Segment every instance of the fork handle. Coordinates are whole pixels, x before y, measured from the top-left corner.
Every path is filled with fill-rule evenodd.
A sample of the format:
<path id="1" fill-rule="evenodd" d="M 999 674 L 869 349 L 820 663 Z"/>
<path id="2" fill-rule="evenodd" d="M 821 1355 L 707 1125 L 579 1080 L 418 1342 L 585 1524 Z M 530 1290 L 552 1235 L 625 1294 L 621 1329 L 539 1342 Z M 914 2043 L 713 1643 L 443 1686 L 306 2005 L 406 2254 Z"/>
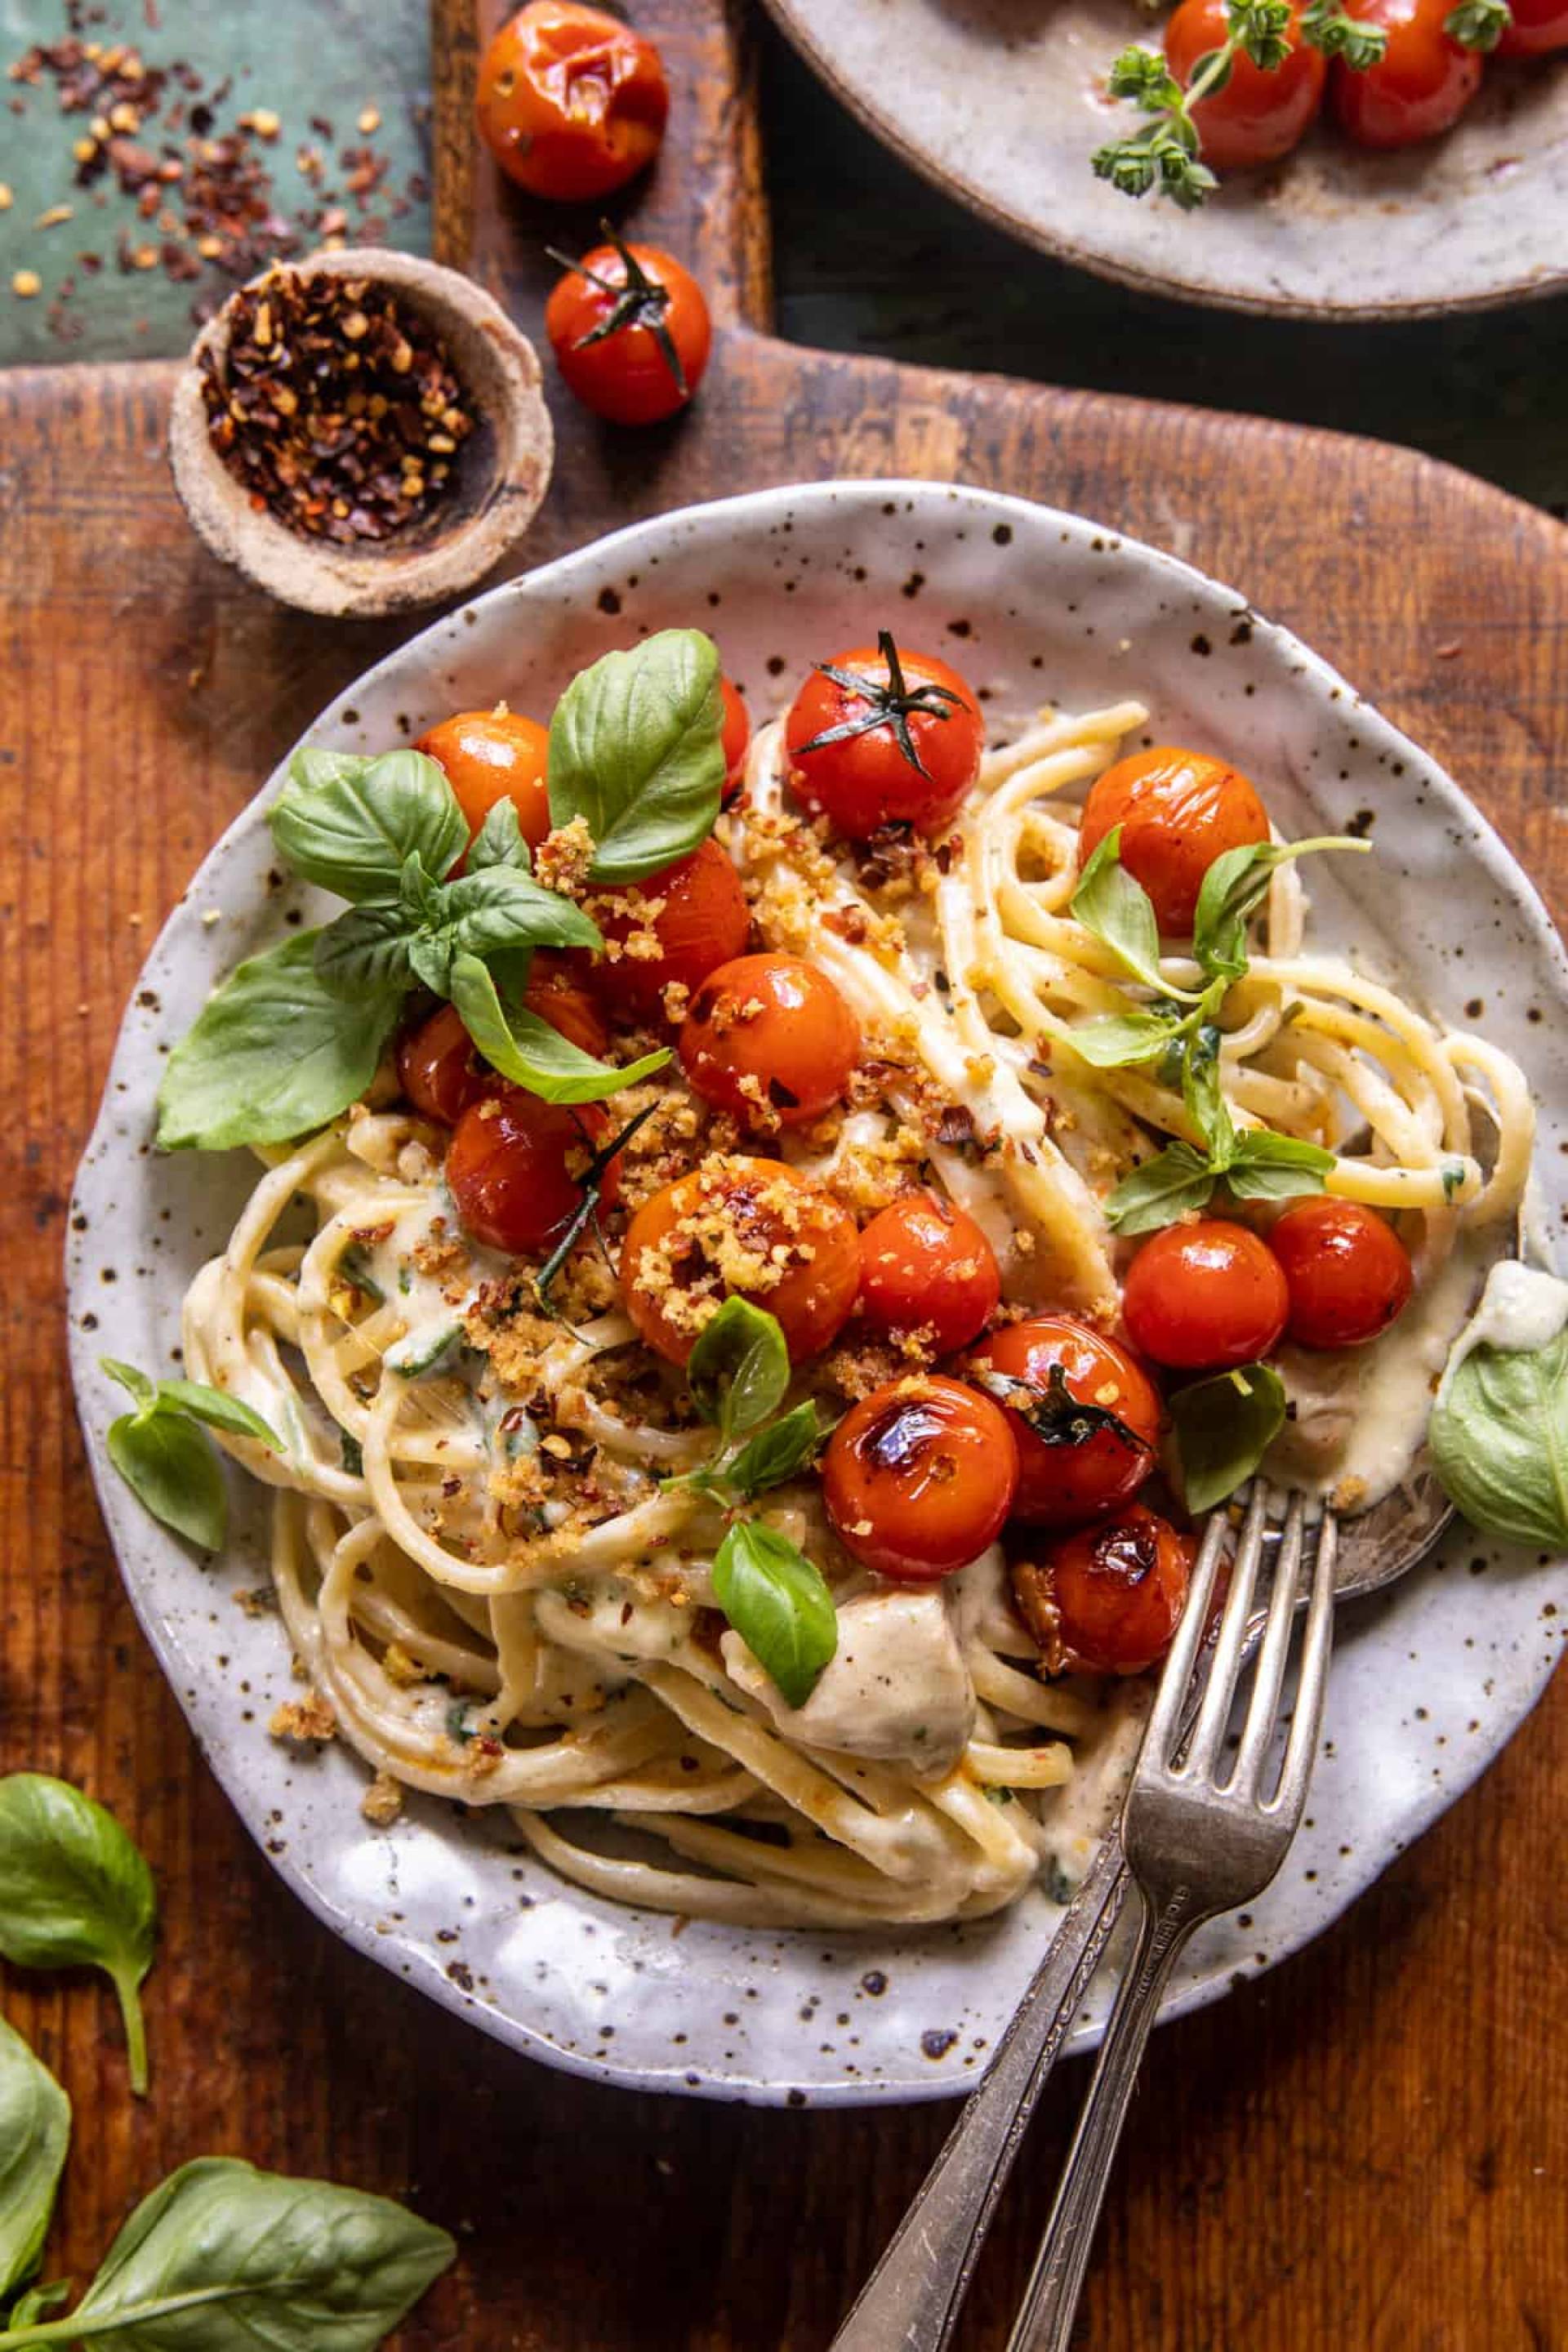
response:
<path id="1" fill-rule="evenodd" d="M 834 2339 L 829 2352 L 941 2352 L 948 2345 L 979 2252 L 1027 2123 L 1131 1886 L 1118 1832 L 1107 1836 L 978 2088 L 973 2093 L 870 2279 Z"/>
<path id="2" fill-rule="evenodd" d="M 1007 2352 L 1068 2352 L 1103 2199 L 1142 2059 L 1174 1963 L 1200 1920 L 1193 1914 L 1185 1889 L 1178 1888 L 1159 1910 L 1144 1901 L 1135 1952 L 1120 1986 L 1036 2263 L 1007 2346 Z"/>

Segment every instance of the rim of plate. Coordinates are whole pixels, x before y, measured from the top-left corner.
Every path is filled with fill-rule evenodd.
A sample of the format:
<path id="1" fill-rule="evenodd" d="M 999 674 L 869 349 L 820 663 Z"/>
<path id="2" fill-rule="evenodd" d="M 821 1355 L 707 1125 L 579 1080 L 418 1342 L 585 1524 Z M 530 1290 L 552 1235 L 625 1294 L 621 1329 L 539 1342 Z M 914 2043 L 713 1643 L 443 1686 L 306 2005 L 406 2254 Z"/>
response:
<path id="1" fill-rule="evenodd" d="M 76 1178 L 111 1146 L 122 1059 L 143 1049 L 132 1034 L 137 1001 L 207 869 L 258 824 L 294 749 L 374 682 L 437 646 L 465 616 L 536 592 L 554 593 L 578 572 L 595 574 L 608 560 L 647 559 L 674 528 L 705 522 L 745 524 L 814 507 L 880 509 L 887 499 L 955 503 L 988 521 L 1049 529 L 1074 543 L 1100 539 L 1175 587 L 1247 613 L 1255 637 L 1325 690 L 1348 698 L 1359 723 L 1398 756 L 1415 759 L 1439 795 L 1452 795 L 1473 835 L 1469 853 L 1529 919 L 1568 1023 L 1568 952 L 1533 882 L 1449 773 L 1373 708 L 1326 659 L 1225 583 L 1165 551 L 1068 510 L 977 487 L 900 478 L 852 478 L 777 487 L 691 505 L 622 527 L 453 608 L 339 689 L 207 852 L 164 921 L 128 997 L 96 1118 Z M 292 1894 L 344 1943 L 490 2036 L 569 2074 L 619 2087 L 745 2104 L 825 2106 L 912 2104 L 968 2095 L 979 2073 L 815 2083 L 807 2090 L 767 2074 L 709 2075 L 588 2054 L 459 1988 L 434 1952 L 331 1900 L 293 1851 L 272 1852 L 259 1811 L 253 1812 L 238 1744 L 231 1741 L 232 1693 L 204 1684 L 173 1625 L 154 1608 L 144 1572 L 128 1565 L 151 1540 L 193 1557 L 151 1520 L 110 1469 L 101 1440 L 109 1418 L 96 1369 L 101 1334 L 79 1315 L 91 1250 L 68 1218 L 65 1258 L 69 1371 L 93 1482 L 119 1570 L 139 1623 L 203 1754 L 247 1831 Z M 1552 1655 L 1533 1674 L 1523 1703 L 1472 1762 L 1456 1763 L 1365 1836 L 1334 1893 L 1318 1893 L 1310 1927 L 1282 1935 L 1256 1968 L 1217 1967 L 1171 1993 L 1160 2008 L 1161 2023 L 1202 2009 L 1314 1942 L 1489 1769 L 1542 1697 L 1556 1664 Z M 1098 2044 L 1104 2018 L 1080 2011 L 1062 2051 L 1074 2055 Z M 767 1930 L 771 1937 L 824 1937 L 822 1929 Z M 1383 1597 L 1343 1606 L 1343 1614 L 1379 1610 Z"/>
<path id="2" fill-rule="evenodd" d="M 868 99 L 859 85 L 842 75 L 830 52 L 803 19 L 795 0 L 763 0 L 765 8 L 805 61 L 845 110 L 917 175 L 993 226 L 1040 251 L 1140 294 L 1189 300 L 1207 308 L 1286 320 L 1332 322 L 1391 323 L 1481 312 L 1522 301 L 1552 297 L 1568 288 L 1568 245 L 1561 266 L 1525 273 L 1456 298 L 1380 301 L 1333 300 L 1253 294 L 1165 270 L 1142 268 L 1086 241 L 1054 230 L 1047 221 L 1007 205 L 961 170 L 939 159 L 904 131 L 895 116 Z"/>

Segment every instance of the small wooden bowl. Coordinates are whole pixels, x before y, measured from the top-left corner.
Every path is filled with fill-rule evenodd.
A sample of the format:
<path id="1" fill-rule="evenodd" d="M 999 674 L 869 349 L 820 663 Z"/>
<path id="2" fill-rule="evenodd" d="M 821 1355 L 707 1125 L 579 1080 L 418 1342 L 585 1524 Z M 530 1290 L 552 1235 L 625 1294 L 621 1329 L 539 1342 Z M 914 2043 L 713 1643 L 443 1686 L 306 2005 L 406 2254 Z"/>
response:
<path id="1" fill-rule="evenodd" d="M 498 563 L 529 526 L 549 483 L 554 441 L 534 348 L 491 298 L 465 277 L 431 262 L 376 247 L 320 252 L 284 267 L 296 275 L 352 278 L 388 289 L 437 330 L 477 415 L 477 429 L 462 445 L 447 493 L 425 518 L 384 541 L 350 548 L 294 530 L 269 511 L 258 509 L 213 446 L 203 395 L 200 357 L 210 351 L 221 362 L 231 330 L 233 297 L 202 331 L 174 391 L 168 445 L 175 486 L 190 520 L 211 551 L 281 602 L 331 617 L 373 617 L 428 605 L 468 590 Z"/>

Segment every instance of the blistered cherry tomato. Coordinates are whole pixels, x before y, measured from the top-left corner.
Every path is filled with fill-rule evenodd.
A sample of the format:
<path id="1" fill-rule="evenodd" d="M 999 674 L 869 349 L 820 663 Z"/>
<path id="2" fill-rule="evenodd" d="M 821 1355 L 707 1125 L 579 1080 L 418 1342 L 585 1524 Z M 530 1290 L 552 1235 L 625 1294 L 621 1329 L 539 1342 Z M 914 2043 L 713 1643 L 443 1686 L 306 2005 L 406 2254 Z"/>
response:
<path id="1" fill-rule="evenodd" d="M 1336 60 L 1330 79 L 1330 105 L 1340 126 L 1355 143 L 1375 150 L 1397 149 L 1432 138 L 1451 127 L 1479 91 L 1483 73 L 1482 57 L 1455 41 L 1444 28 L 1454 0 L 1346 0 L 1346 13 L 1384 28 L 1388 40 L 1383 58 L 1362 72 Z"/>
<path id="2" fill-rule="evenodd" d="M 859 1279 L 858 1240 L 854 1219 L 837 1201 L 780 1161 L 717 1154 L 641 1204 L 631 1220 L 621 1252 L 619 1277 L 627 1309 L 645 1341 L 674 1363 L 684 1364 L 711 1303 L 737 1294 L 776 1317 L 794 1362 L 822 1352 L 837 1334 L 853 1307 Z"/>
<path id="3" fill-rule="evenodd" d="M 595 1104 L 573 1108 L 548 1104 L 515 1087 L 500 1085 L 461 1113 L 447 1154 L 444 1171 L 462 1223 L 471 1236 L 483 1244 L 513 1255 L 542 1256 L 558 1242 L 582 1200 L 579 1180 L 610 1130 L 607 1114 Z M 600 1199 L 605 1207 L 613 1206 L 619 1193 L 619 1159 L 611 1160 L 600 1182 Z"/>
<path id="4" fill-rule="evenodd" d="M 651 245 L 616 243 L 595 247 L 557 282 L 546 304 L 545 327 L 563 375 L 573 393 L 595 414 L 616 424 L 636 425 L 660 422 L 686 405 L 697 390 L 708 363 L 711 337 L 710 313 L 701 289 L 679 260 Z"/>
<path id="5" fill-rule="evenodd" d="M 492 807 L 509 798 L 517 809 L 521 835 L 531 849 L 542 844 L 551 827 L 547 785 L 548 730 L 533 720 L 501 709 L 460 713 L 438 723 L 419 739 L 415 748 L 437 761 L 445 772 L 473 835 L 478 833 Z"/>
<path id="6" fill-rule="evenodd" d="M 742 788 L 752 731 L 749 712 L 739 690 L 727 677 L 720 680 L 724 713 L 721 740 L 726 772 L 721 803 L 728 806 Z"/>
<path id="7" fill-rule="evenodd" d="M 593 894 L 587 905 L 610 950 L 594 968 L 595 986 L 612 1007 L 647 1019 L 661 1016 L 665 988 L 677 982 L 694 991 L 718 968 L 742 955 L 750 928 L 750 913 L 736 866 L 711 838 L 687 857 L 640 882 Z"/>
<path id="8" fill-rule="evenodd" d="M 970 1344 L 984 1329 L 1000 1299 L 1000 1274 L 992 1246 L 978 1224 L 962 1209 L 926 1192 L 903 1196 L 878 1213 L 861 1232 L 860 1312 L 871 1330 L 893 1334 L 924 1333 L 934 1354 L 946 1355 Z"/>
<path id="9" fill-rule="evenodd" d="M 545 1020 L 582 1051 L 596 1058 L 605 1057 L 610 1042 L 605 1024 L 574 958 L 537 949 L 531 959 L 523 999 L 524 1009 Z"/>
<path id="10" fill-rule="evenodd" d="M 841 1097 L 859 1055 L 860 1034 L 857 1018 L 833 981 L 799 958 L 771 952 L 738 957 L 710 974 L 698 991 L 679 1034 L 679 1058 L 692 1089 L 708 1102 L 743 1118 L 766 1112 L 763 1124 L 790 1127 L 810 1122 Z"/>
<path id="11" fill-rule="evenodd" d="M 1173 747 L 1154 747 L 1118 761 L 1096 781 L 1086 802 L 1079 835 L 1079 857 L 1084 864 L 1108 833 L 1121 826 L 1120 862 L 1151 898 L 1162 934 L 1190 935 L 1204 878 L 1215 858 L 1233 848 L 1268 840 L 1269 823 L 1253 785 L 1239 772 L 1215 757 Z"/>
<path id="12" fill-rule="evenodd" d="M 968 1564 L 994 1540 L 1008 1515 L 1018 1476 L 1016 1451 L 1005 1417 L 988 1399 L 958 1381 L 923 1374 L 895 1382 L 858 1402 L 835 1429 L 823 1462 L 823 1493 L 827 1515 L 841 1543 L 859 1562 L 892 1580 L 919 1583 L 934 1581 Z"/>
<path id="13" fill-rule="evenodd" d="M 1031 1524 L 1066 1527 L 1114 1510 L 1132 1497 L 1152 1469 L 1162 1417 L 1161 1399 L 1148 1376 L 1127 1350 L 1087 1323 L 1061 1315 L 1042 1315 L 997 1328 L 974 1352 L 972 1363 L 1030 1391 L 1008 1402 L 1008 1417 L 1017 1445 L 1020 1473 L 1014 1516 Z M 1076 1417 L 1074 1406 L 1089 1410 Z"/>
<path id="14" fill-rule="evenodd" d="M 807 807 L 825 813 L 839 834 L 864 840 L 887 823 L 907 823 L 931 835 L 950 823 L 976 778 L 984 745 L 984 725 L 973 692 L 959 674 L 941 660 L 899 646 L 884 632 L 877 648 L 851 647 L 816 667 L 796 695 L 785 722 L 791 787 Z"/>
<path id="15" fill-rule="evenodd" d="M 531 0 L 494 36 L 480 63 L 477 107 L 479 133 L 504 173 L 535 195 L 563 202 L 590 201 L 613 192 L 650 162 L 660 145 L 668 109 L 668 89 L 658 52 L 654 45 L 612 16 L 574 0 Z"/>
<path id="16" fill-rule="evenodd" d="M 1014 1594 L 1049 1672 L 1085 1670 L 1092 1673 L 1127 1675 L 1142 1672 L 1164 1656 L 1184 1608 L 1195 1549 L 1192 1541 L 1142 1505 L 1135 1505 L 1113 1520 L 1067 1536 L 1049 1548 L 1043 1559 L 1015 1561 L 1011 1571 Z"/>
<path id="17" fill-rule="evenodd" d="M 1289 1304 L 1285 1275 L 1268 1244 L 1246 1227 L 1219 1218 L 1166 1227 L 1142 1244 L 1129 1268 L 1123 1289 L 1123 1316 L 1132 1343 L 1155 1362 L 1175 1369 L 1206 1370 L 1230 1369 L 1267 1356 L 1281 1338 Z"/>
<path id="18" fill-rule="evenodd" d="M 1499 42 L 1496 54 L 1506 57 L 1539 56 L 1568 47 L 1568 0 L 1511 0 L 1511 21 Z"/>
<path id="19" fill-rule="evenodd" d="M 1355 1202 L 1317 1195 L 1297 1202 L 1285 1211 L 1269 1232 L 1269 1246 L 1283 1270 L 1289 1294 L 1287 1338 L 1312 1349 L 1357 1347 L 1377 1337 L 1401 1312 L 1413 1294 L 1414 1276 L 1409 1255 L 1388 1223 L 1372 1209 Z"/>
<path id="20" fill-rule="evenodd" d="M 423 1023 L 404 1034 L 397 1045 L 398 1077 L 405 1097 L 424 1117 L 452 1127 L 469 1105 L 504 1083 L 477 1052 L 454 1006 L 447 1003 Z M 548 1022 L 583 1051 L 601 1059 L 608 1049 L 608 1034 L 591 996 L 564 958 L 539 950 L 532 958 L 523 998 L 524 1007 Z"/>
<path id="21" fill-rule="evenodd" d="M 1218 170 L 1247 168 L 1278 160 L 1296 146 L 1320 109 L 1327 72 L 1324 55 L 1300 39 L 1297 11 L 1291 10 L 1289 54 L 1277 69 L 1263 70 L 1240 51 L 1234 56 L 1227 79 L 1217 92 L 1198 100 L 1190 110 L 1200 135 L 1202 161 Z M 1199 61 L 1223 45 L 1230 29 L 1225 0 L 1182 0 L 1164 28 L 1166 59 L 1175 79 L 1186 88 Z"/>

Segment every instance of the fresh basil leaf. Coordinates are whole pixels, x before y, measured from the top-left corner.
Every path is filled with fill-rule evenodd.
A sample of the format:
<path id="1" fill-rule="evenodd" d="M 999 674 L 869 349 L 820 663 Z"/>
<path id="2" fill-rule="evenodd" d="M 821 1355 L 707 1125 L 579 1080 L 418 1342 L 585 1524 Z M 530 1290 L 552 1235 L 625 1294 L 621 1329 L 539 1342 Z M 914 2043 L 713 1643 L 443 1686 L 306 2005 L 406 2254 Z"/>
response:
<path id="1" fill-rule="evenodd" d="M 10 2335 L 0 2336 L 0 2346 L 13 2340 L 16 2331 L 34 2326 L 68 2300 L 71 2291 L 71 2281 L 68 2279 L 55 2281 L 32 2288 L 15 2304 L 7 2316 L 6 2326 Z"/>
<path id="2" fill-rule="evenodd" d="M 537 884 L 530 875 L 507 866 L 494 866 L 469 873 L 444 888 L 439 919 L 443 929 L 451 934 L 455 952 L 472 953 L 483 960 L 495 950 L 526 945 L 596 950 L 603 946 L 602 935 L 591 919 L 574 902 Z"/>
<path id="3" fill-rule="evenodd" d="M 1224 1174 L 1229 1191 L 1237 1200 L 1280 1199 L 1323 1192 L 1325 1179 L 1335 1164 L 1334 1154 L 1311 1142 L 1263 1129 L 1247 1129 L 1237 1136 L 1232 1159 Z"/>
<path id="4" fill-rule="evenodd" d="M 426 1377 L 446 1367 L 464 1338 L 464 1325 L 455 1319 L 432 1330 L 416 1328 L 383 1353 L 382 1363 L 384 1370 L 412 1381 Z"/>
<path id="5" fill-rule="evenodd" d="M 1213 1508 L 1253 1475 L 1286 1418 L 1286 1392 L 1279 1373 L 1268 1364 L 1251 1363 L 1183 1388 L 1170 1399 L 1186 1509 L 1195 1517 Z"/>
<path id="6" fill-rule="evenodd" d="M 110 2352 L 374 2352 L 456 2256 L 453 2239 L 392 2201 L 326 2182 L 267 2174 L 234 2158 L 199 2158 L 174 2173 L 133 2211 L 64 2330 L 66 2340 L 107 2347 Z"/>
<path id="7" fill-rule="evenodd" d="M 742 1520 L 733 1523 L 722 1540 L 713 1565 L 713 1588 L 720 1608 L 791 1706 L 804 1706 L 837 1648 L 837 1621 L 832 1595 L 819 1570 L 786 1537 L 760 1520 Z"/>
<path id="8" fill-rule="evenodd" d="M 95 1965 L 108 1974 L 118 1994 L 126 2033 L 132 2087 L 139 2096 L 147 2089 L 146 2045 L 138 1990 L 152 1963 L 156 1923 L 156 1895 L 151 1871 L 137 1846 L 107 1810 L 67 1782 L 39 1774 L 17 1773 L 0 1780 L 0 1956 L 18 1966 L 48 1969 Z"/>
<path id="9" fill-rule="evenodd" d="M 719 1473 L 726 1486 L 747 1500 L 794 1477 L 810 1463 L 826 1434 L 814 1402 L 807 1400 L 770 1425 L 756 1432 Z"/>
<path id="10" fill-rule="evenodd" d="M 107 1433 L 107 1448 L 112 1465 L 152 1515 L 204 1549 L 216 1552 L 223 1547 L 226 1528 L 226 1492 L 218 1462 L 201 1431 L 181 1414 L 157 1412 L 124 1415 L 111 1423 Z"/>
<path id="11" fill-rule="evenodd" d="M 476 957 L 464 954 L 457 957 L 450 971 L 451 998 L 478 1051 L 503 1076 L 548 1101 L 569 1104 L 602 1099 L 654 1074 L 671 1060 L 668 1049 L 660 1049 L 626 1066 L 611 1066 L 584 1053 L 541 1017 L 524 1009 L 514 1010 L 510 1024 L 489 971 Z"/>
<path id="12" fill-rule="evenodd" d="M 1557 1552 L 1568 1545 L 1568 1326 L 1543 1346 L 1531 1349 L 1505 1348 L 1483 1340 L 1473 1346 L 1446 1374 L 1429 1421 L 1428 1442 L 1438 1480 L 1456 1507 L 1479 1530 L 1507 1541 Z"/>
<path id="13" fill-rule="evenodd" d="M 700 1331 L 688 1360 L 687 1375 L 692 1396 L 704 1419 L 717 1427 L 725 1444 L 756 1427 L 777 1409 L 790 1383 L 790 1360 L 782 1328 L 775 1317 L 736 1296 L 728 1298 Z"/>
<path id="14" fill-rule="evenodd" d="M 468 828 L 450 785 L 437 762 L 416 751 L 405 749 L 375 759 L 309 751 L 295 755 L 287 784 L 268 817 L 279 852 L 297 874 L 355 903 L 396 898 L 406 862 L 413 856 L 432 877 L 443 877 L 468 845 Z"/>
<path id="15" fill-rule="evenodd" d="M 470 874 L 495 867 L 513 867 L 528 872 L 531 864 L 529 847 L 522 838 L 516 803 L 505 797 L 492 805 L 468 847 L 466 868 Z"/>
<path id="16" fill-rule="evenodd" d="M 1266 897 L 1273 872 L 1280 866 L 1306 854 L 1329 849 L 1347 849 L 1369 854 L 1372 844 L 1349 835 L 1315 837 L 1289 844 L 1268 842 L 1243 845 L 1218 856 L 1206 869 L 1194 914 L 1194 956 L 1212 977 L 1232 981 L 1242 977 L 1249 967 L 1247 928 Z"/>
<path id="17" fill-rule="evenodd" d="M 352 908 L 316 935 L 313 960 L 316 975 L 334 996 L 353 1000 L 374 997 L 392 989 L 405 990 L 411 982 L 408 921 L 399 903 L 384 902 Z"/>
<path id="18" fill-rule="evenodd" d="M 205 1384 L 183 1379 L 165 1379 L 159 1383 L 157 1392 L 158 1411 L 177 1410 L 213 1428 L 257 1441 L 281 1454 L 284 1443 L 258 1413 L 234 1395 Z"/>
<path id="19" fill-rule="evenodd" d="M 1102 1015 L 1062 1029 L 1061 1035 L 1073 1051 L 1094 1067 L 1107 1068 L 1131 1066 L 1150 1062 L 1164 1053 L 1177 1033 L 1169 1018 L 1156 1014 Z"/>
<path id="20" fill-rule="evenodd" d="M 130 1392 L 139 1407 L 150 1409 L 155 1404 L 157 1394 L 157 1382 L 134 1366 L 121 1360 L 100 1356 L 99 1362 L 101 1370 Z"/>
<path id="21" fill-rule="evenodd" d="M 551 818 L 557 828 L 584 816 L 596 847 L 590 878 L 598 883 L 626 883 L 645 878 L 697 848 L 711 833 L 719 810 L 724 774 L 720 661 L 712 641 L 698 630 L 674 629 L 658 633 L 630 650 L 611 652 L 577 676 L 557 704 L 551 724 L 548 770 Z"/>
<path id="22" fill-rule="evenodd" d="M 1070 900 L 1070 913 L 1114 952 L 1128 971 L 1163 996 L 1185 999 L 1187 993 L 1166 981 L 1161 972 L 1158 924 L 1152 904 L 1147 894 L 1120 862 L 1121 827 L 1118 824 L 1101 839 L 1085 865 Z"/>
<path id="23" fill-rule="evenodd" d="M 365 1093 L 400 1011 L 403 991 L 395 987 L 350 1002 L 325 986 L 313 967 L 318 934 L 306 930 L 240 965 L 215 993 L 171 1055 L 158 1094 L 160 1148 L 220 1150 L 241 1144 L 289 1141 L 325 1124 Z"/>
<path id="24" fill-rule="evenodd" d="M 1215 1178 L 1205 1157 L 1184 1141 L 1178 1141 L 1138 1166 L 1118 1183 L 1104 1203 L 1104 1214 L 1112 1230 L 1129 1236 L 1147 1233 L 1177 1221 L 1191 1210 L 1203 1208 L 1212 1197 Z"/>
<path id="25" fill-rule="evenodd" d="M 1223 1090 L 1220 1060 L 1221 1032 L 1215 1027 L 1205 1024 L 1188 1040 L 1184 1058 L 1182 1082 L 1185 1107 L 1205 1144 L 1211 1170 L 1220 1172 L 1229 1166 L 1237 1143 L 1236 1130 Z"/>
<path id="26" fill-rule="evenodd" d="M 38 2264 L 69 2142 L 72 2109 L 65 2092 L 19 2033 L 0 2020 L 0 2306 L 31 2277 Z"/>

